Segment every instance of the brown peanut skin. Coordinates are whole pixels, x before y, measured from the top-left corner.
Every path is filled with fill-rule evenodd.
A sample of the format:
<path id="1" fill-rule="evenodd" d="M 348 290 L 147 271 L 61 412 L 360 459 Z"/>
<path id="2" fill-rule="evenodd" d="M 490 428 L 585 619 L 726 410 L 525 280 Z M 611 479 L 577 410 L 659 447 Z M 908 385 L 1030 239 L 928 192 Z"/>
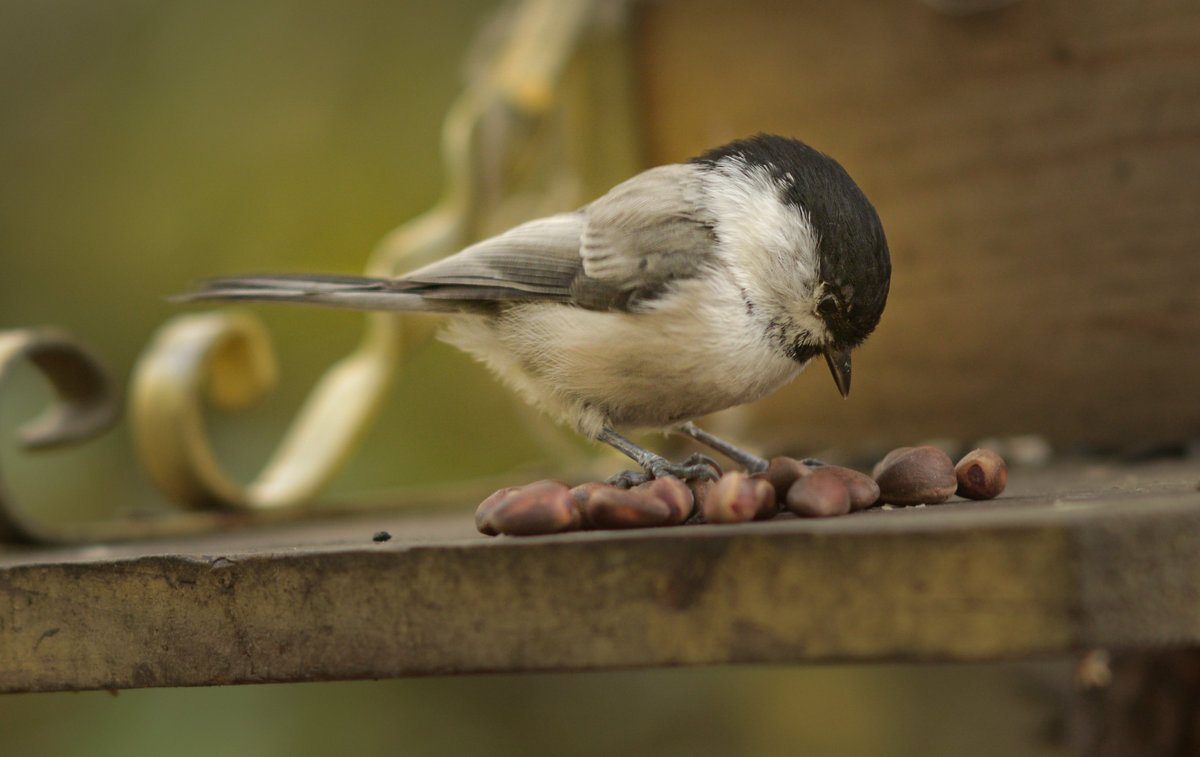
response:
<path id="1" fill-rule="evenodd" d="M 811 468 L 800 461 L 790 457 L 775 457 L 770 460 L 765 476 L 775 489 L 777 501 L 782 502 L 791 486 L 797 479 L 809 475 Z"/>
<path id="2" fill-rule="evenodd" d="M 1000 495 L 1005 490 L 1007 479 L 1007 467 L 1003 458 L 997 453 L 988 449 L 975 449 L 963 456 L 955 467 L 957 482 L 957 494 L 962 497 L 974 500 L 992 499 Z"/>
<path id="3" fill-rule="evenodd" d="M 702 513 L 704 504 L 709 494 L 716 485 L 716 481 L 705 479 L 695 479 L 685 482 L 688 488 L 692 494 L 693 498 L 693 511 L 700 510 Z"/>
<path id="4" fill-rule="evenodd" d="M 747 522 L 756 518 L 764 507 L 763 500 L 770 494 L 773 503 L 773 488 L 764 480 L 754 480 L 741 471 L 732 471 L 722 476 L 709 492 L 703 503 L 702 512 L 706 522 L 719 524 Z"/>
<path id="5" fill-rule="evenodd" d="M 521 487 L 506 487 L 498 490 L 486 498 L 479 504 L 475 513 L 475 525 L 480 532 L 486 535 L 494 536 L 499 533 L 491 524 L 490 519 L 493 512 L 510 494 L 519 491 Z"/>
<path id="6" fill-rule="evenodd" d="M 851 496 L 840 474 L 825 467 L 815 469 L 810 475 L 797 480 L 788 491 L 785 502 L 788 510 L 802 517 L 828 517 L 847 514 L 851 509 Z"/>
<path id="7" fill-rule="evenodd" d="M 813 472 L 826 471 L 838 477 L 849 494 L 850 502 L 850 511 L 854 512 L 869 508 L 879 502 L 880 490 L 874 479 L 867 475 L 849 468 L 833 465 L 826 465 L 812 470 Z"/>
<path id="8" fill-rule="evenodd" d="M 492 509 L 486 521 L 498 533 L 515 536 L 550 534 L 579 528 L 582 520 L 569 487 L 560 481 L 542 480 L 527 485 L 502 497 L 500 502 Z"/>
<path id="9" fill-rule="evenodd" d="M 594 492 L 604 488 L 613 488 L 609 483 L 597 481 L 592 481 L 581 484 L 574 487 L 570 490 L 574 500 L 575 507 L 580 512 L 583 522 L 583 528 L 591 527 L 587 519 L 586 509 L 588 501 Z"/>
<path id="10" fill-rule="evenodd" d="M 662 478 L 650 480 L 632 488 L 636 490 L 642 490 L 657 498 L 666 505 L 670 513 L 667 522 L 663 525 L 677 525 L 682 523 L 690 517 L 694 509 L 694 496 L 688 485 L 678 478 L 668 476 Z"/>
<path id="11" fill-rule="evenodd" d="M 749 475 L 749 479 L 756 488 L 755 495 L 759 502 L 759 509 L 755 516 L 755 520 L 765 520 L 775 517 L 779 512 L 779 504 L 783 499 L 769 480 L 766 472 L 759 472 Z"/>
<path id="12" fill-rule="evenodd" d="M 882 471 L 889 466 L 900 456 L 915 448 L 908 445 L 891 449 L 874 467 L 871 474 L 872 479 L 877 480 Z"/>
<path id="13" fill-rule="evenodd" d="M 655 527 L 669 524 L 673 515 L 671 507 L 652 491 L 637 487 L 625 489 L 606 485 L 593 491 L 585 503 L 584 512 L 587 523 L 594 528 L 603 529 L 621 529 Z"/>
<path id="14" fill-rule="evenodd" d="M 958 484 L 953 462 L 945 452 L 931 445 L 893 450 L 875 468 L 874 478 L 880 489 L 880 499 L 882 503 L 895 505 L 940 504 L 950 498 L 956 491 Z"/>

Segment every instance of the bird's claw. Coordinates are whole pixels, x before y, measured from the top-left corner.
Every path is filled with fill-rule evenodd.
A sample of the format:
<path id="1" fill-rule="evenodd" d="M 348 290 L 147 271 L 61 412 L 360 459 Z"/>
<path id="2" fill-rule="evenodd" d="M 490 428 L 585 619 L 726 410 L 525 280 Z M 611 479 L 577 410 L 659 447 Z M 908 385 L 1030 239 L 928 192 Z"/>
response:
<path id="1" fill-rule="evenodd" d="M 717 481 L 723 472 L 719 463 L 709 456 L 699 453 L 694 453 L 681 463 L 671 463 L 665 460 L 651 469 L 655 478 L 665 475 L 674 476 L 686 481 L 697 480 Z"/>
<path id="2" fill-rule="evenodd" d="M 722 468 L 715 460 L 703 454 L 695 453 L 681 463 L 673 463 L 663 458 L 655 458 L 642 471 L 628 470 L 610 477 L 607 482 L 620 488 L 630 488 L 653 479 L 670 476 L 686 481 L 705 480 L 715 481 L 721 476 Z"/>
<path id="3" fill-rule="evenodd" d="M 609 477 L 606 482 L 610 485 L 623 489 L 628 489 L 651 480 L 650 474 L 640 470 L 627 470 Z"/>
<path id="4" fill-rule="evenodd" d="M 749 462 L 745 465 L 747 474 L 764 473 L 770 468 L 770 462 L 764 459 L 760 459 L 754 462 Z"/>

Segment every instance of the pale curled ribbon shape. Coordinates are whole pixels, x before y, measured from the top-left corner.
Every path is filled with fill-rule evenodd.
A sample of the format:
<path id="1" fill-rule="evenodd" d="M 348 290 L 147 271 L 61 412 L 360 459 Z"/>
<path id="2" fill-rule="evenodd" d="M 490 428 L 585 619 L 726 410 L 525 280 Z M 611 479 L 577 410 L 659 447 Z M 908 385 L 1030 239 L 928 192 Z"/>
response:
<path id="1" fill-rule="evenodd" d="M 53 403 L 37 417 L 20 427 L 17 442 L 23 448 L 29 450 L 45 450 L 83 442 L 99 435 L 111 427 L 118 416 L 119 402 L 108 372 L 96 357 L 80 343 L 61 331 L 50 328 L 0 331 L 0 390 L 14 366 L 21 360 L 28 360 L 47 379 L 54 391 Z M 75 540 L 68 533 L 37 522 L 24 513 L 0 477 L 0 542 L 63 543 Z"/>
<path id="2" fill-rule="evenodd" d="M 396 315 L 369 313 L 365 335 L 356 350 L 329 369 L 314 388 L 273 455 L 253 482 L 244 486 L 225 475 L 210 446 L 203 418 L 206 397 L 218 405 L 238 408 L 271 388 L 276 375 L 266 333 L 259 321 L 240 311 L 180 316 L 163 325 L 135 368 L 130 408 L 135 445 L 147 474 L 168 497 L 189 507 L 257 510 L 290 507 L 311 499 L 334 476 L 375 415 L 400 359 L 401 325 Z M 438 206 L 388 235 L 365 267 L 369 276 L 391 276 L 454 251 L 476 232 L 486 203 L 498 201 L 480 152 L 515 140 L 509 120 L 536 119 L 551 113 L 563 71 L 598 4 L 587 0 L 527 0 L 516 7 L 507 40 L 491 57 L 485 74 L 467 87 L 446 116 L 442 138 L 448 185 Z"/>
<path id="3" fill-rule="evenodd" d="M 352 354 L 324 375 L 273 456 L 253 483 L 243 487 L 224 474 L 209 444 L 204 421 L 205 399 L 224 409 L 238 409 L 253 403 L 275 385 L 277 373 L 269 341 L 261 321 L 245 312 L 233 310 L 180 316 L 163 325 L 135 369 L 130 401 L 135 445 L 148 475 L 172 500 L 194 508 L 260 509 L 294 504 L 323 484 L 352 447 L 355 435 L 363 428 L 391 374 L 391 350 L 385 342 Z"/>

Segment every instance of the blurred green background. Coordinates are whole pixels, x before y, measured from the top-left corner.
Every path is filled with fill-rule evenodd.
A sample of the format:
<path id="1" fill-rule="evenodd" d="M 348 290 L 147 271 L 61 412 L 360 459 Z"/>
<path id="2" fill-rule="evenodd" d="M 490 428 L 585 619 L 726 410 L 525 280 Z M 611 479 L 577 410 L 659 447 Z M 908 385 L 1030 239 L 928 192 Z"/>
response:
<path id="1" fill-rule="evenodd" d="M 300 755 L 395 754 L 494 755 L 520 757 L 563 755 L 818 756 L 874 756 L 1057 755 L 1047 744 L 1062 724 L 1049 716 L 1037 669 L 1021 670 L 1026 687 L 1014 685 L 1013 671 L 994 666 L 938 666 L 919 669 L 894 666 L 687 669 L 643 672 L 477 677 L 368 682 L 231 687 L 218 689 L 122 691 L 115 698 L 104 692 L 10 696 L 0 699 L 0 749 L 6 755 L 136 755 L 292 757 Z"/>
<path id="2" fill-rule="evenodd" d="M 124 385 L 135 359 L 158 326 L 183 310 L 163 299 L 204 275 L 262 270 L 360 272 L 370 252 L 388 230 L 432 206 L 444 187 L 438 142 L 444 113 L 462 87 L 461 59 L 497 3 L 475 0 L 436 8 L 422 3 L 333 5 L 317 2 L 213 3 L 5 3 L 0 11 L 2 162 L 4 177 L 0 209 L 0 326 L 60 325 L 99 351 Z M 522 436 L 498 446 L 493 432 L 513 424 L 514 403 L 478 366 L 451 348 L 433 342 L 413 352 L 370 435 L 332 488 L 331 496 L 460 476 L 466 460 L 473 475 L 484 475 L 538 459 L 542 454 Z M 300 403 L 325 368 L 356 345 L 363 323 L 358 314 L 297 308 L 255 308 L 272 333 L 283 380 L 254 412 L 212 416 L 213 439 L 225 467 L 244 480 L 260 468 Z M 51 521 L 108 515 L 115 506 L 162 506 L 132 461 L 127 430 L 123 427 L 87 447 L 40 457 L 5 452 L 6 476 L 23 500 Z M 45 401 L 30 369 L 5 394 L 3 437 Z"/>
<path id="3" fill-rule="evenodd" d="M 162 298 L 204 275 L 254 270 L 360 271 L 368 253 L 388 230 L 432 205 L 443 187 L 438 145 L 442 117 L 462 85 L 461 58 L 498 4 L 495 0 L 418 3 L 298 0 L 181 2 L 4 0 L 0 13 L 0 327 L 61 325 L 103 354 L 122 382 L 156 327 L 177 311 Z M 1046 676 L 1064 672 L 1061 662 L 1025 666 L 880 666 L 793 668 L 754 667 L 594 674 L 503 676 L 329 684 L 8 696 L 0 699 L 0 754 L 170 754 L 295 755 L 363 752 L 518 754 L 1048 754 L 1056 723 Z M 466 464 L 476 476 L 540 461 L 542 454 L 525 437 L 495 443 L 520 412 L 474 363 L 438 343 L 414 352 L 370 435 L 333 487 L 331 496 L 456 477 Z M 5 480 L 38 517 L 60 522 L 166 505 L 133 464 L 130 440 L 123 426 L 97 442 L 40 459 L 3 444 Z M 223 461 L 239 476 L 254 473 L 322 369 L 356 344 L 362 319 L 350 313 L 267 307 L 258 311 L 275 337 L 284 382 L 254 414 L 213 422 Z M 46 398 L 33 371 L 17 371 L 0 404 L 0 432 L 5 440 Z"/>

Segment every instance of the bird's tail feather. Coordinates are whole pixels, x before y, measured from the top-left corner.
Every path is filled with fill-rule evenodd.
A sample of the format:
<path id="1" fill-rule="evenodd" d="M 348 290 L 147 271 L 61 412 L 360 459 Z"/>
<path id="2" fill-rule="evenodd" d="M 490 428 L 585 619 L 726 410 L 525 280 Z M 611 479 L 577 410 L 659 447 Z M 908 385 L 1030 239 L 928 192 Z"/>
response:
<path id="1" fill-rule="evenodd" d="M 191 291 L 171 297 L 174 302 L 225 300 L 256 302 L 278 302 L 366 310 L 397 311 L 426 311 L 448 309 L 438 303 L 430 303 L 419 291 L 407 291 L 394 280 L 368 277 L 318 274 L 263 274 L 243 276 L 212 278 L 198 281 Z"/>

